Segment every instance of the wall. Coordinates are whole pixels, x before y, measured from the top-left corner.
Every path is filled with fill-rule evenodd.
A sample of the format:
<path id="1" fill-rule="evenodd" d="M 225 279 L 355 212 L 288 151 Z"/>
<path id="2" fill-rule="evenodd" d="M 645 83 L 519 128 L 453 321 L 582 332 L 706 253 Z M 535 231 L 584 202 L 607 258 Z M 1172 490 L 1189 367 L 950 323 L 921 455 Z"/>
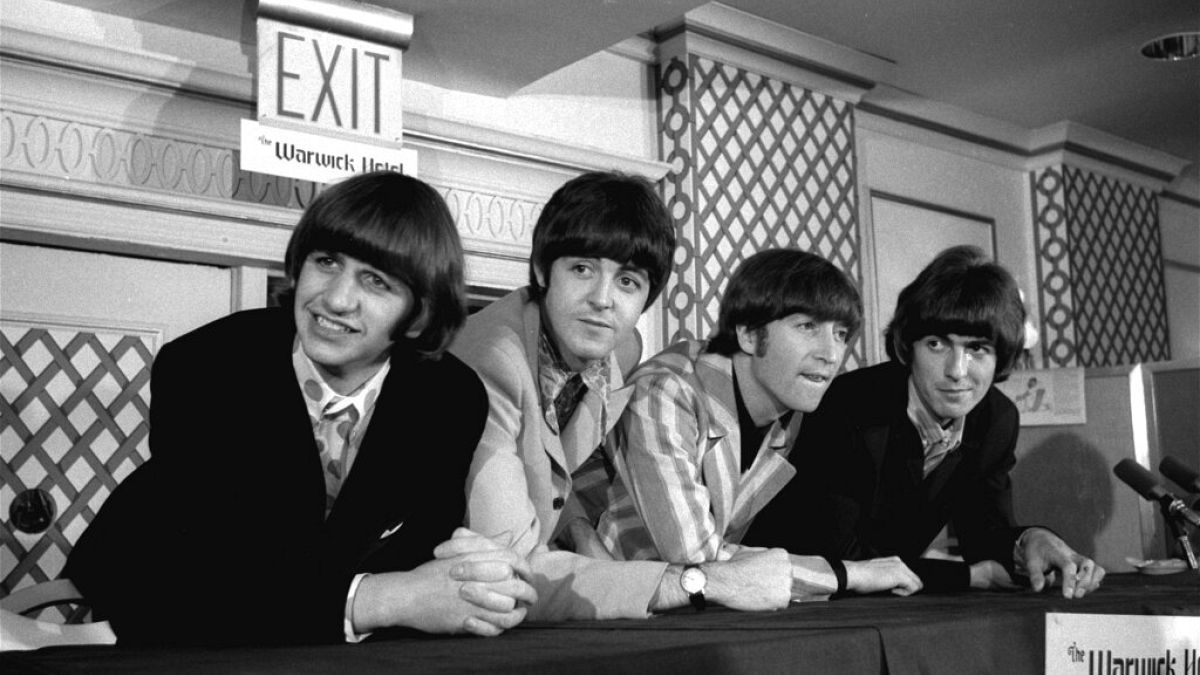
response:
<path id="1" fill-rule="evenodd" d="M 955 211 L 991 220 L 996 260 L 1008 267 L 1028 296 L 1032 297 L 1036 284 L 1032 268 L 1027 205 L 1028 191 L 1023 172 L 997 153 L 983 154 L 967 145 L 928 138 L 929 134 L 868 113 L 856 115 L 860 154 L 862 190 L 883 192 L 922 204 L 924 208 Z M 878 297 L 879 288 L 872 286 L 874 333 L 881 333 L 890 317 L 896 299 Z M 907 249 L 883 249 L 871 246 L 868 257 L 876 270 L 887 263 L 886 257 L 906 254 Z M 864 219 L 868 233 L 874 230 L 874 213 L 867 212 Z M 871 362 L 884 359 L 881 344 Z"/>
<path id="2" fill-rule="evenodd" d="M 1200 187 L 1193 179 L 1183 192 L 1169 192 L 1158 200 L 1164 262 L 1164 272 L 1167 300 L 1167 315 L 1170 334 L 1170 348 L 1173 360 L 1200 357 Z"/>

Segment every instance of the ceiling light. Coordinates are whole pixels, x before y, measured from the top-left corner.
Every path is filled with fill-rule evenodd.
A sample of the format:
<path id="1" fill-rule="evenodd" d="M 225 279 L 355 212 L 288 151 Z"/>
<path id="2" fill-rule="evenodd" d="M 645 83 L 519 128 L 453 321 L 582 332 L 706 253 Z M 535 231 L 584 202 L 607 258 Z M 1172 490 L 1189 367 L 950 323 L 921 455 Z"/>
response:
<path id="1" fill-rule="evenodd" d="M 1176 61 L 1194 58 L 1200 55 L 1200 32 L 1187 32 L 1168 35 L 1146 43 L 1141 49 L 1141 53 L 1148 58 L 1156 60 Z"/>

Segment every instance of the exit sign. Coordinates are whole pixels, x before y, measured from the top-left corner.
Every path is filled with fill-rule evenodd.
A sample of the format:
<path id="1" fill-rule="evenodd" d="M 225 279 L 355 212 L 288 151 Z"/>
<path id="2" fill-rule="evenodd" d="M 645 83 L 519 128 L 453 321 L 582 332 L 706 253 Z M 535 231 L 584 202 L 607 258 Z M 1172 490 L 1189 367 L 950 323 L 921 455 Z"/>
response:
<path id="1" fill-rule="evenodd" d="M 387 143 L 398 143 L 402 140 L 401 75 L 401 49 L 260 17 L 258 21 L 258 118 L 263 121 L 279 120 L 287 124 L 352 134 Z"/>

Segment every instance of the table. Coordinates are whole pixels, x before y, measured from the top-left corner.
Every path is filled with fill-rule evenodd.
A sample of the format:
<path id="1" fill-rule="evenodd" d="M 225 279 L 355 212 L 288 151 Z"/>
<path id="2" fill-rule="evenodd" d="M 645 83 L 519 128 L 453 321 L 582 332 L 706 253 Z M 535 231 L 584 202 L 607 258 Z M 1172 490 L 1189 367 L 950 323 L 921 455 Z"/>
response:
<path id="1" fill-rule="evenodd" d="M 18 673 L 406 673 L 676 673 L 1041 673 L 1044 661 L 1044 616 L 1048 612 L 1181 615 L 1200 616 L 1200 574 L 1185 572 L 1168 576 L 1110 575 L 1097 593 L 1069 602 L 1054 592 L 973 592 L 949 595 L 923 594 L 907 598 L 887 596 L 853 597 L 796 605 L 778 612 L 740 613 L 716 607 L 700 612 L 688 608 L 646 620 L 528 623 L 497 638 L 384 635 L 363 644 L 280 647 L 122 649 L 118 647 L 67 647 L 0 654 L 0 670 L 7 675 Z"/>

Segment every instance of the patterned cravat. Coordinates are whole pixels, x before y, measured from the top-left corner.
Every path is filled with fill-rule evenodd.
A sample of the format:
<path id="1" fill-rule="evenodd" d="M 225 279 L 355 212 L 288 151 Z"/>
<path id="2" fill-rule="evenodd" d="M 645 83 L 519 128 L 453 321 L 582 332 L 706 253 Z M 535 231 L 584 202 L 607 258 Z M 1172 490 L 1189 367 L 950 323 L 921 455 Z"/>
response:
<path id="1" fill-rule="evenodd" d="M 326 516 L 331 511 L 347 472 L 346 459 L 351 435 L 361 415 L 349 397 L 336 397 L 327 404 L 315 426 L 314 433 L 323 466 L 326 490 Z"/>
<path id="2" fill-rule="evenodd" d="M 384 380 L 390 370 L 390 360 L 384 363 L 372 377 L 348 395 L 340 395 L 328 385 L 304 353 L 297 339 L 293 346 L 293 367 L 303 395 L 315 442 L 318 447 L 326 488 L 326 516 L 328 516 L 343 483 L 353 468 L 363 436 L 369 424 Z"/>
<path id="3" fill-rule="evenodd" d="M 608 360 L 602 359 L 593 363 L 581 372 L 572 372 L 561 358 L 548 335 L 543 331 L 540 336 L 538 352 L 538 379 L 544 418 L 551 429 L 558 433 L 562 431 L 589 390 L 597 392 L 603 404 L 607 401 L 610 378 Z"/>
<path id="4" fill-rule="evenodd" d="M 948 427 L 943 426 L 927 408 L 917 392 L 915 385 L 910 376 L 908 386 L 909 396 L 907 414 L 920 436 L 924 450 L 923 469 L 923 477 L 928 477 L 952 451 L 956 450 L 961 443 L 965 418 L 955 418 Z"/>

